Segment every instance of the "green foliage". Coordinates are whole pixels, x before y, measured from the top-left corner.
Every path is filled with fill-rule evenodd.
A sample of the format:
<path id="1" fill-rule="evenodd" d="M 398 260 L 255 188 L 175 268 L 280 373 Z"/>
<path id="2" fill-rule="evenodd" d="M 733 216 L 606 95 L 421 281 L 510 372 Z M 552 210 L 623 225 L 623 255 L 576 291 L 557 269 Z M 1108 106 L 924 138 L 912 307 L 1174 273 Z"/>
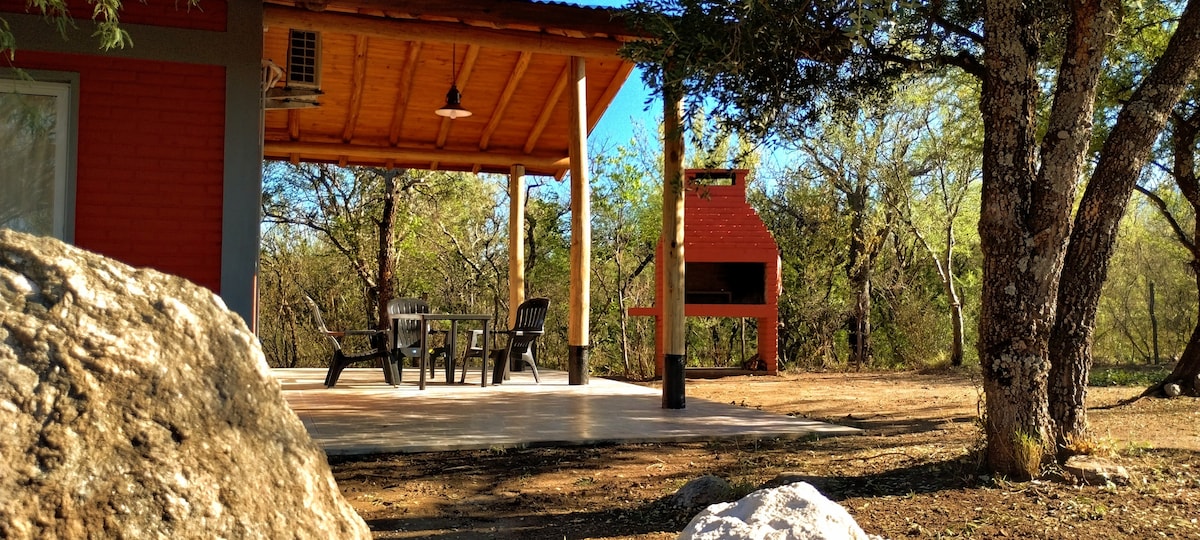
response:
<path id="1" fill-rule="evenodd" d="M 779 301 L 780 338 L 779 353 L 781 365 L 811 368 L 837 364 L 839 356 L 835 337 L 844 324 L 846 305 L 846 275 L 839 270 L 845 263 L 845 249 L 840 247 L 848 243 L 848 222 L 844 219 L 843 210 L 831 185 L 807 181 L 798 174 L 775 179 L 771 190 L 757 189 L 748 193 L 751 203 L 775 238 L 781 252 L 783 291 Z"/>
<path id="2" fill-rule="evenodd" d="M 320 306 L 328 326 L 336 330 L 375 327 L 375 307 L 372 300 L 377 284 L 378 225 L 386 198 L 381 170 L 267 163 L 264 170 L 264 220 L 260 285 L 260 334 L 269 363 L 276 366 L 324 365 L 330 347 L 314 331 L 303 294 L 311 295 Z M 502 320 L 508 309 L 503 302 L 507 252 L 495 213 L 498 185 L 469 175 L 404 170 L 396 179 L 400 193 L 396 223 L 392 231 L 396 244 L 393 286 L 396 296 L 426 297 L 436 309 L 447 311 L 490 312 Z"/>
<path id="3" fill-rule="evenodd" d="M 782 361 L 789 366 L 826 368 L 844 365 L 848 352 L 846 326 L 855 309 L 856 272 L 866 272 L 871 290 L 872 364 L 880 368 L 914 367 L 947 362 L 952 336 L 949 300 L 939 267 L 947 261 L 946 246 L 951 250 L 949 276 L 964 306 L 964 342 L 973 342 L 976 305 L 980 283 L 980 251 L 976 229 L 979 189 L 978 122 L 963 123 L 962 101 L 972 90 L 958 81 L 948 80 L 907 89 L 897 97 L 899 107 L 856 118 L 852 123 L 826 126 L 810 138 L 795 141 L 804 154 L 796 169 L 769 181 L 770 189 L 752 193 L 752 202 L 774 235 L 782 253 L 784 292 L 780 308 Z M 974 348 L 967 346 L 967 356 L 971 359 Z"/>
<path id="4" fill-rule="evenodd" d="M 1155 0 L 1138 1 L 1138 8 L 1124 10 L 1118 34 L 1113 41 L 1107 54 L 1106 68 L 1098 88 L 1093 151 L 1098 151 L 1106 138 L 1120 109 L 1130 98 L 1134 90 L 1162 54 L 1173 32 L 1178 15 L 1179 5 L 1175 2 Z"/>
<path id="5" fill-rule="evenodd" d="M 1176 240 L 1165 223 L 1140 195 L 1135 195 L 1120 230 L 1117 249 L 1111 261 L 1108 279 L 1105 283 L 1098 310 L 1092 357 L 1099 363 L 1153 363 L 1153 340 L 1149 308 L 1149 284 L 1154 283 L 1156 292 L 1156 313 L 1161 362 L 1181 355 L 1196 323 L 1196 280 L 1188 264 L 1191 255 Z M 1193 218 L 1183 209 L 1188 205 L 1165 190 L 1162 195 L 1170 200 L 1178 212 L 1186 218 L 1185 228 Z"/>
<path id="6" fill-rule="evenodd" d="M 122 0 L 87 0 L 87 4 L 91 6 L 91 18 L 95 26 L 92 36 L 97 40 L 99 47 L 103 50 L 133 46 L 132 36 L 120 25 L 120 14 L 123 4 Z M 74 16 L 70 12 L 66 0 L 29 0 L 27 5 L 28 11 L 40 13 L 54 26 L 59 34 L 65 39 L 69 29 L 75 26 Z M 15 59 L 17 44 L 6 19 L 0 16 L 0 55 L 6 56 L 10 61 Z M 185 4 L 188 8 L 199 7 L 199 0 L 186 0 Z"/>
<path id="7" fill-rule="evenodd" d="M 647 167 L 632 146 L 619 146 L 615 150 L 598 152 L 591 162 L 593 232 L 591 357 L 593 370 L 600 375 L 617 374 L 632 378 L 648 378 L 654 374 L 654 326 L 652 318 L 627 316 L 628 308 L 653 305 L 655 292 L 654 271 L 655 249 L 661 227 L 661 189 L 658 172 Z"/>
<path id="8" fill-rule="evenodd" d="M 1103 387 L 1116 386 L 1148 387 L 1164 380 L 1170 373 L 1171 369 L 1167 366 L 1113 365 L 1115 366 L 1100 366 L 1093 368 L 1089 374 L 1089 386 Z"/>
<path id="9" fill-rule="evenodd" d="M 894 2 L 767 0 L 636 0 L 626 11 L 634 27 L 657 38 L 627 45 L 622 52 L 643 66 L 646 84 L 656 89 L 679 87 L 696 110 L 715 105 L 714 115 L 734 131 L 761 134 L 775 132 L 796 138 L 828 112 L 852 113 L 867 105 L 884 101 L 894 93 L 895 84 L 914 71 L 932 72 L 950 64 L 978 73 L 982 37 L 981 2 Z"/>

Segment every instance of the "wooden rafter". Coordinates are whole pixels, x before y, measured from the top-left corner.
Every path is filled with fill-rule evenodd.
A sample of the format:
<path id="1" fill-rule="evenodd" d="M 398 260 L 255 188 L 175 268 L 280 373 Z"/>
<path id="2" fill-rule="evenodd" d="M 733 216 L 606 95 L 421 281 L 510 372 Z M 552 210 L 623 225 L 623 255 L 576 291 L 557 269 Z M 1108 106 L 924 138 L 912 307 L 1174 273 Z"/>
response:
<path id="1" fill-rule="evenodd" d="M 288 134 L 291 140 L 299 140 L 300 138 L 299 110 L 292 109 L 287 111 L 287 120 Z"/>
<path id="2" fill-rule="evenodd" d="M 542 111 L 530 132 L 525 144 L 523 151 L 527 154 L 531 153 L 541 135 L 549 121 L 552 113 L 562 93 L 566 90 L 570 73 L 570 65 L 568 63 L 559 76 L 555 84 L 546 100 Z"/>
<path id="3" fill-rule="evenodd" d="M 340 143 L 322 143 L 279 141 L 266 141 L 264 145 L 264 154 L 271 157 L 279 157 L 294 154 L 302 154 L 308 156 L 324 156 L 328 159 L 336 160 L 341 156 L 348 154 L 381 161 L 392 160 L 398 162 L 429 161 L 439 161 L 472 162 L 491 167 L 509 167 L 515 163 L 522 163 L 529 167 L 544 170 L 556 170 L 568 166 L 569 158 L 561 155 L 539 154 L 534 155 L 511 152 L 480 151 L 476 148 L 460 149 L 444 149 L 413 147 L 394 147 L 359 145 Z"/>
<path id="4" fill-rule="evenodd" d="M 509 171 L 512 164 L 526 164 L 527 174 L 566 175 L 569 137 L 557 124 L 567 112 L 567 74 L 564 66 L 570 57 L 590 58 L 603 48 L 603 56 L 591 64 L 596 71 L 589 79 L 584 128 L 590 133 L 633 67 L 611 55 L 622 41 L 632 38 L 611 22 L 608 10 L 520 0 L 322 0 L 319 12 L 297 0 L 264 0 L 268 30 L 264 35 L 264 59 L 287 53 L 289 28 L 315 30 L 327 36 L 322 46 L 327 63 L 323 69 L 321 108 L 265 112 L 265 139 L 276 148 L 265 158 L 334 163 L 495 172 Z M 452 43 L 458 43 L 456 83 L 474 117 L 452 121 L 424 114 L 446 90 Z M 277 143 L 315 144 L 289 146 L 290 152 L 281 154 Z M 330 152 L 329 144 L 346 144 L 341 152 Z"/>
<path id="5" fill-rule="evenodd" d="M 346 121 L 342 137 L 343 141 L 348 142 L 352 140 L 362 106 L 366 83 L 367 63 L 367 56 L 369 45 L 369 38 L 365 36 L 357 36 L 355 47 L 355 53 L 351 84 L 351 92 Z"/>
<path id="6" fill-rule="evenodd" d="M 398 85 L 398 94 L 395 105 L 395 109 L 389 131 L 389 144 L 394 146 L 398 144 L 401 138 L 407 105 L 412 95 L 413 83 L 422 47 L 422 42 L 410 42 L 408 46 L 408 52 L 405 63 L 402 69 L 400 81 Z"/>
<path id="7" fill-rule="evenodd" d="M 595 38 L 581 39 L 538 32 L 484 28 L 457 23 L 385 18 L 329 12 L 312 12 L 302 9 L 269 5 L 264 7 L 264 22 L 266 26 L 404 40 L 446 43 L 463 43 L 494 48 L 586 57 L 615 57 L 623 42 L 610 38 Z"/>
<path id="8" fill-rule="evenodd" d="M 287 122 L 288 134 L 291 140 L 295 141 L 300 139 L 299 112 L 298 110 L 289 110 L 287 116 Z M 295 165 L 299 164 L 300 160 L 299 154 L 294 154 L 294 153 L 288 156 L 288 161 Z"/>
<path id="9" fill-rule="evenodd" d="M 524 75 L 532 57 L 532 53 L 526 51 L 521 53 L 498 100 L 492 115 L 482 134 L 479 145 L 481 150 L 487 150 L 492 135 L 499 126 L 505 112 L 521 79 Z"/>

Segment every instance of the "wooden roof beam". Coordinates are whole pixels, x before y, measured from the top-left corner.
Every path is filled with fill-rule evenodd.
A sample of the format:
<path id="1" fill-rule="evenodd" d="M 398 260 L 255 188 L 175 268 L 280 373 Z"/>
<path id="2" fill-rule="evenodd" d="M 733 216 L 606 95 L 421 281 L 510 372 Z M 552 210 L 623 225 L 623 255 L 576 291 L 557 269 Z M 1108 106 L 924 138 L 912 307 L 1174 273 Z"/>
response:
<path id="1" fill-rule="evenodd" d="M 291 155 L 318 156 L 334 159 L 344 156 L 349 156 L 382 161 L 391 160 L 399 162 L 410 161 L 434 161 L 472 163 L 487 167 L 509 167 L 514 164 L 523 164 L 528 168 L 555 170 L 568 167 L 569 158 L 565 156 L 546 154 L 533 155 L 511 152 L 480 151 L 476 149 L 461 150 L 414 147 L 393 147 L 360 145 L 340 143 L 323 143 L 276 141 L 265 141 L 264 146 L 264 154 L 271 157 L 282 157 Z"/>
<path id="2" fill-rule="evenodd" d="M 350 100 L 348 106 L 347 116 L 342 137 L 343 141 L 348 142 L 352 140 L 361 110 L 366 83 L 367 63 L 367 55 L 369 44 L 369 38 L 365 36 L 357 36 L 354 51 L 355 55 L 353 65 Z"/>
<path id="3" fill-rule="evenodd" d="M 389 143 L 394 146 L 400 142 L 408 102 L 411 98 L 414 78 L 422 46 L 422 42 L 410 42 L 406 59 L 398 86 L 398 94 L 392 121 L 389 131 Z"/>
<path id="4" fill-rule="evenodd" d="M 523 151 L 527 154 L 531 153 L 541 135 L 549 122 L 550 117 L 562 94 L 566 90 L 570 73 L 570 64 L 568 63 L 559 76 L 557 81 L 546 100 L 546 104 L 531 130 L 524 147 Z"/>
<path id="5" fill-rule="evenodd" d="M 586 57 L 615 57 L 623 42 L 610 38 L 573 38 L 538 32 L 481 28 L 460 23 L 394 19 L 329 12 L 316 12 L 267 4 L 264 8 L 264 26 L 375 37 L 388 39 L 445 43 L 464 43 L 500 49 Z"/>
<path id="6" fill-rule="evenodd" d="M 481 150 L 486 150 L 490 143 L 491 136 L 499 126 L 507 107 L 511 100 L 519 83 L 527 69 L 532 58 L 532 53 L 524 50 L 520 55 L 498 100 L 491 118 L 485 128 L 481 137 L 479 146 Z"/>

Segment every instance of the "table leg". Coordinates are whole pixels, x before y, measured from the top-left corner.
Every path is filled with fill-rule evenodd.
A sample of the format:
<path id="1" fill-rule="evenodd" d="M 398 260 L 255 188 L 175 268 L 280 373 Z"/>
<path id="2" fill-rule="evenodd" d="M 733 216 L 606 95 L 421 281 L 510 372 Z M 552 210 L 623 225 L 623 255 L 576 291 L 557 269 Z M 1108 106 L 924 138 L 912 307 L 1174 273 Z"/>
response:
<path id="1" fill-rule="evenodd" d="M 425 390 L 426 386 L 426 368 L 428 364 L 428 351 L 426 321 L 423 319 L 420 320 L 421 328 L 419 342 L 420 350 L 419 373 L 419 390 Z"/>
<path id="2" fill-rule="evenodd" d="M 487 385 L 488 361 L 490 357 L 490 344 L 489 319 L 484 319 L 482 325 L 483 332 L 482 335 L 482 359 L 481 382 L 481 387 L 486 387 Z"/>
<path id="3" fill-rule="evenodd" d="M 395 320 L 393 322 L 393 328 L 392 333 L 387 337 L 388 342 L 385 346 L 388 353 L 383 359 L 383 367 L 385 382 L 390 385 L 397 386 L 401 383 L 402 367 L 398 369 L 398 358 L 399 352 L 391 341 L 397 329 Z"/>
<path id="4" fill-rule="evenodd" d="M 450 334 L 446 343 L 446 362 L 445 369 L 446 381 L 448 385 L 453 383 L 455 368 L 457 328 L 458 320 L 452 318 Z"/>

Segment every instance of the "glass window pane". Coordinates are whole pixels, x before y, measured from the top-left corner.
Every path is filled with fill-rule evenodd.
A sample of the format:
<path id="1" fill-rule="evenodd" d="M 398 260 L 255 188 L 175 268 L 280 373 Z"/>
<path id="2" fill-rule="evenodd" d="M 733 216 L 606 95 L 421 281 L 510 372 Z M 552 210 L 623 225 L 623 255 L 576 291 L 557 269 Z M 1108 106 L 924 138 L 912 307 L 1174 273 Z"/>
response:
<path id="1" fill-rule="evenodd" d="M 0 226 L 34 234 L 62 237 L 63 206 L 65 183 L 65 149 L 62 142 L 67 119 L 65 113 L 65 85 L 0 81 L 0 150 L 0 219 Z"/>

